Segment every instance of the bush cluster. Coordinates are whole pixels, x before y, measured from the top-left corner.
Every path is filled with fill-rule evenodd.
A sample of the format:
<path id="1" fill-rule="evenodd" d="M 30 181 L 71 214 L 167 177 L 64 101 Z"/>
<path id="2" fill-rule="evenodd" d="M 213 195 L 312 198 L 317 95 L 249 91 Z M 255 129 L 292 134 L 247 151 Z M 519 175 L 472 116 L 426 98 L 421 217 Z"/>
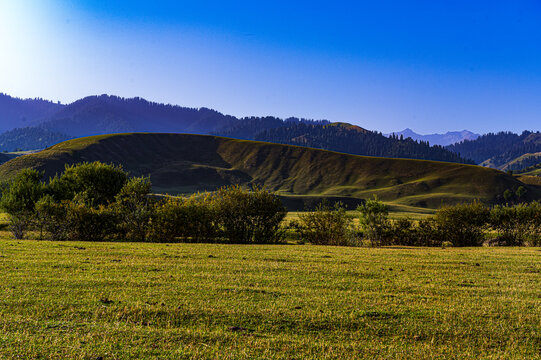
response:
<path id="1" fill-rule="evenodd" d="M 15 238 L 22 239 L 28 230 L 36 230 L 54 240 L 102 241 L 107 240 L 119 240 L 169 242 L 179 241 L 192 242 L 212 241 L 242 243 L 272 243 L 281 241 L 283 237 L 280 225 L 287 212 L 277 196 L 259 187 L 249 190 L 236 186 L 225 187 L 213 193 L 195 194 L 188 198 L 174 197 L 157 197 L 151 195 L 151 182 L 147 177 L 129 178 L 127 173 L 120 167 L 96 162 L 68 166 L 62 174 L 53 178 L 47 183 L 41 181 L 42 174 L 35 170 L 27 169 L 18 173 L 12 181 L 3 185 L 0 206 L 10 217 L 10 228 Z"/>
<path id="2" fill-rule="evenodd" d="M 340 203 L 335 203 L 334 208 L 325 202 L 318 205 L 314 211 L 299 215 L 299 222 L 294 222 L 292 225 L 298 233 L 301 240 L 318 245 L 352 246 L 357 245 L 357 239 L 353 225 L 353 219 L 347 215 L 345 207 Z"/>
<path id="3" fill-rule="evenodd" d="M 362 236 L 374 245 L 436 246 L 441 246 L 447 244 L 458 247 L 489 245 L 510 246 L 541 246 L 541 203 L 537 202 L 512 206 L 506 205 L 498 205 L 490 208 L 477 201 L 444 207 L 436 211 L 435 215 L 419 221 L 414 221 L 409 219 L 389 220 L 383 204 L 373 199 L 364 206 L 359 207 Z"/>
<path id="4" fill-rule="evenodd" d="M 411 246 L 441 246 L 450 245 L 458 247 L 488 245 L 511 246 L 541 246 L 541 203 L 535 202 L 513 206 L 498 205 L 490 208 L 477 201 L 441 208 L 433 216 L 417 221 L 406 218 L 395 220 L 389 219 L 387 205 L 373 198 L 358 207 L 356 215 L 348 216 L 344 207 L 338 204 L 333 208 L 326 205 L 320 205 L 312 212 L 301 214 L 298 221 L 291 222 L 289 226 L 297 232 L 300 240 L 315 244 L 330 245 L 352 246 L 364 243 L 374 246 L 388 246 L 392 245 Z M 358 220 L 358 226 L 355 225 L 355 216 Z"/>

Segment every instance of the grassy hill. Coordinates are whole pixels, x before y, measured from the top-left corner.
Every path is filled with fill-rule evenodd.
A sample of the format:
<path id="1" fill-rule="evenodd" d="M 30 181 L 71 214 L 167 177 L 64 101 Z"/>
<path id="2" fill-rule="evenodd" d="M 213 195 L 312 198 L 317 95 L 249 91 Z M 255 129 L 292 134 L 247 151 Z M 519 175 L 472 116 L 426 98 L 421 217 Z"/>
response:
<path id="1" fill-rule="evenodd" d="M 315 196 L 367 198 L 377 195 L 380 199 L 397 204 L 435 208 L 442 204 L 477 199 L 489 202 L 496 201 L 506 189 L 515 189 L 522 184 L 519 180 L 499 171 L 476 166 L 429 161 L 358 156 L 309 148 L 200 135 L 135 133 L 130 134 L 103 135 L 69 140 L 37 153 L 18 157 L 0 166 L 0 180 L 8 179 L 21 169 L 29 167 L 44 171 L 47 177 L 62 171 L 65 164 L 97 160 L 109 163 L 121 164 L 133 175 L 150 175 L 156 192 L 176 194 L 215 189 L 221 186 L 233 183 L 250 184 L 261 184 L 286 196 Z M 527 193 L 532 197 L 537 197 L 541 194 L 535 187 Z"/>

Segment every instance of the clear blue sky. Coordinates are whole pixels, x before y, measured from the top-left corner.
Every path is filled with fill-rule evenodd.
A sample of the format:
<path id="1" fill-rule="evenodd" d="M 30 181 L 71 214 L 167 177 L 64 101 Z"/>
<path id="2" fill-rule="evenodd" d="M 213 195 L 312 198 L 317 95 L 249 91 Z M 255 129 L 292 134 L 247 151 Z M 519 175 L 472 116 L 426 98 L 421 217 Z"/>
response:
<path id="1" fill-rule="evenodd" d="M 236 116 L 259 115 L 293 116 L 349 122 L 387 133 L 409 127 L 421 133 L 468 129 L 479 132 L 506 130 L 541 130 L 541 0 L 488 1 L 386 1 L 222 1 L 8 0 L 0 0 L 0 91 L 20 97 L 41 97 L 66 103 L 87 95 L 106 93 L 128 97 L 139 96 L 152 100 L 194 107 L 209 107 Z"/>

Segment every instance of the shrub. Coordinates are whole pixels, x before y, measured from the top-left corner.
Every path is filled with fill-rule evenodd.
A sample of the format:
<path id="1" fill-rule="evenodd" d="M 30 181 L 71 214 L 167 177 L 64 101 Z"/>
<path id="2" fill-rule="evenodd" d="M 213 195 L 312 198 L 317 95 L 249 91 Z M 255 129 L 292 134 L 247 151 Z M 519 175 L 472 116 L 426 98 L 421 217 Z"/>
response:
<path id="1" fill-rule="evenodd" d="M 389 245 L 389 240 L 385 237 L 390 225 L 388 218 L 388 207 L 376 198 L 373 199 L 368 200 L 357 208 L 360 214 L 359 221 L 364 237 L 372 242 L 372 245 Z"/>
<path id="2" fill-rule="evenodd" d="M 526 243 L 531 246 L 541 246 L 541 202 L 535 201 L 523 206 L 521 216 L 526 226 Z"/>
<path id="3" fill-rule="evenodd" d="M 36 218 L 41 229 L 49 233 L 51 240 L 64 240 L 68 239 L 69 225 L 67 219 L 67 203 L 56 203 L 51 195 L 46 195 L 36 203 Z"/>
<path id="4" fill-rule="evenodd" d="M 206 194 L 201 196 L 193 196 L 189 198 L 168 198 L 156 204 L 151 216 L 149 228 L 149 237 L 152 241 L 161 242 L 171 242 L 180 237 L 184 241 L 196 242 L 215 238 L 218 232 L 215 218 L 216 219 L 210 195 Z"/>
<path id="5" fill-rule="evenodd" d="M 12 238 L 19 240 L 24 238 L 28 229 L 32 223 L 32 216 L 27 213 L 20 213 L 16 214 L 11 214 L 9 218 L 10 220 L 9 225 L 9 229 L 14 237 Z"/>
<path id="6" fill-rule="evenodd" d="M 435 215 L 435 220 L 437 225 L 439 236 L 441 241 L 448 241 L 455 246 L 481 246 L 484 240 L 484 229 L 486 228 L 489 218 L 489 210 L 479 202 L 476 201 L 471 203 L 445 207 L 438 210 Z"/>
<path id="7" fill-rule="evenodd" d="M 219 235 L 218 220 L 213 194 L 206 193 L 204 194 L 195 194 L 185 200 L 184 205 L 185 210 L 189 216 L 189 221 L 185 229 L 184 235 L 186 239 L 190 239 L 195 242 L 206 241 L 214 239 Z"/>
<path id="8" fill-rule="evenodd" d="M 390 224 L 387 235 L 392 245 L 396 245 L 413 246 L 417 245 L 417 238 L 416 229 L 415 225 L 413 221 L 407 218 L 403 218 L 394 221 Z"/>
<path id="9" fill-rule="evenodd" d="M 417 243 L 418 246 L 441 246 L 444 242 L 443 237 L 440 230 L 437 222 L 434 217 L 430 217 L 425 219 L 419 220 L 415 231 Z"/>
<path id="10" fill-rule="evenodd" d="M 250 191 L 235 185 L 219 189 L 216 193 L 214 199 L 215 207 L 218 221 L 223 234 L 230 242 L 239 243 L 272 243 L 281 241 L 284 238 L 280 226 L 286 214 L 286 210 L 279 198 L 270 192 L 259 187 L 255 187 Z"/>
<path id="11" fill-rule="evenodd" d="M 96 208 L 92 208 L 81 202 L 72 201 L 70 202 L 64 202 L 66 209 L 66 220 L 68 239 L 76 241 L 100 241 L 112 239 L 117 237 L 117 225 L 118 219 L 113 209 L 101 205 Z"/>
<path id="12" fill-rule="evenodd" d="M 309 212 L 299 215 L 299 222 L 297 225 L 303 241 L 307 241 L 313 244 L 320 245 L 352 246 L 357 244 L 353 229 L 353 222 L 351 218 L 347 216 L 346 210 L 341 203 L 336 203 L 332 209 L 327 203 L 320 203 L 313 212 Z"/>
<path id="13" fill-rule="evenodd" d="M 441 236 L 434 218 L 430 217 L 425 219 L 420 220 L 416 223 L 409 219 L 405 218 L 393 221 L 390 226 L 387 235 L 393 245 L 414 246 L 424 246 L 428 247 L 435 246 L 442 246 Z"/>
<path id="14" fill-rule="evenodd" d="M 150 196 L 151 188 L 151 181 L 147 178 L 139 177 L 129 179 L 124 185 L 115 198 L 115 202 L 113 207 L 118 217 L 119 222 L 118 226 L 119 230 L 126 238 L 137 241 L 145 241 L 149 225 L 149 220 L 152 216 L 153 208 Z"/>
<path id="15" fill-rule="evenodd" d="M 35 204 L 42 195 L 44 190 L 44 185 L 41 181 L 42 174 L 36 170 L 30 169 L 25 169 L 16 174 L 13 180 L 3 185 L 2 196 L 0 200 L 0 206 L 5 212 L 9 214 L 10 222 L 10 229 L 16 239 L 20 239 L 24 238 L 26 232 L 32 223 Z"/>
<path id="16" fill-rule="evenodd" d="M 528 217 L 527 206 L 522 204 L 514 207 L 498 205 L 491 209 L 490 214 L 490 226 L 498 232 L 498 238 L 492 242 L 498 245 L 515 246 L 520 246 L 525 244 L 527 234 L 529 225 Z"/>
<path id="17" fill-rule="evenodd" d="M 111 203 L 115 200 L 115 196 L 120 192 L 127 180 L 128 176 L 121 166 L 117 166 L 96 162 L 89 163 L 85 162 L 69 166 L 67 164 L 64 172 L 59 176 L 55 176 L 50 182 L 47 188 L 48 193 L 52 195 L 57 201 L 66 200 L 73 200 L 75 196 L 82 197 L 87 204 L 94 207 Z"/>

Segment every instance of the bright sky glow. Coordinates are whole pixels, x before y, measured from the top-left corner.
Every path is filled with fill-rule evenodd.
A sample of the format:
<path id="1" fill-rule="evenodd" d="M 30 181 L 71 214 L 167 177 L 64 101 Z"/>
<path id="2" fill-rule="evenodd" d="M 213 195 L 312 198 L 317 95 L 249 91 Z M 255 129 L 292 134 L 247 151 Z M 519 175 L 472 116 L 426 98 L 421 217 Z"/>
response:
<path id="1" fill-rule="evenodd" d="M 19 97 L 41 97 L 66 103 L 88 95 L 106 93 L 129 97 L 140 96 L 151 100 L 193 107 L 208 107 L 236 116 L 257 115 L 295 116 L 349 122 L 384 132 L 396 131 L 408 127 L 422 133 L 467 129 L 478 132 L 505 130 L 541 130 L 541 5 L 539 1 L 323 1 L 198 1 L 0 0 L 0 91 Z"/>

